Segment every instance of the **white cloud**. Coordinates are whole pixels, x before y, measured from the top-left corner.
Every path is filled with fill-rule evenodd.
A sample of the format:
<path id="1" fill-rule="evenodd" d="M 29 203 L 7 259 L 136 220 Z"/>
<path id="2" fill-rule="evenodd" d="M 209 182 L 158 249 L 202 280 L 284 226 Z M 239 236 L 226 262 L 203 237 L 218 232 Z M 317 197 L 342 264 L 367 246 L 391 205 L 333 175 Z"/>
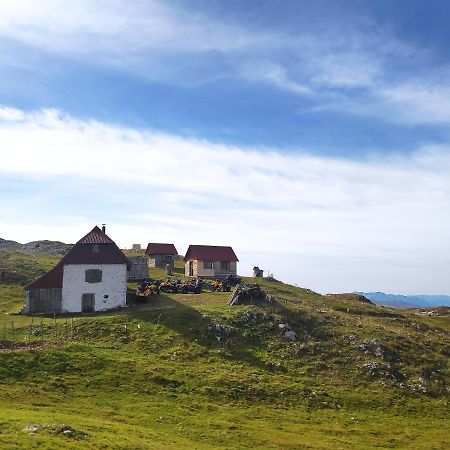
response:
<path id="1" fill-rule="evenodd" d="M 22 240 L 49 238 L 74 241 L 94 223 L 106 221 L 111 225 L 113 237 L 124 246 L 155 239 L 174 241 L 182 252 L 189 243 L 232 244 L 240 255 L 242 272 L 249 273 L 254 264 L 259 264 L 281 278 L 322 291 L 371 290 L 377 289 L 401 292 L 450 293 L 450 284 L 443 268 L 449 263 L 447 248 L 450 243 L 450 152 L 448 148 L 422 148 L 411 156 L 377 156 L 359 161 L 313 156 L 305 151 L 294 154 L 282 153 L 275 149 L 241 148 L 165 134 L 150 130 L 140 131 L 93 121 L 80 121 L 55 110 L 28 112 L 0 108 L 0 180 L 13 178 L 30 187 L 21 192 L 5 187 L 0 193 L 0 202 L 8 211 L 0 217 L 1 237 Z"/>
<path id="2" fill-rule="evenodd" d="M 375 79 L 383 75 L 383 71 L 393 58 L 405 58 L 411 55 L 412 49 L 395 39 L 391 33 L 382 32 L 373 24 L 361 19 L 340 23 L 322 18 L 327 24 L 319 29 L 313 24 L 303 23 L 298 32 L 289 34 L 284 30 L 267 30 L 221 19 L 156 0 L 127 2 L 123 0 L 80 0 L 75 2 L 64 0 L 16 0 L 12 2 L 0 0 L 0 36 L 33 48 L 102 65 L 113 66 L 140 74 L 146 78 L 169 79 L 176 76 L 178 83 L 186 76 L 186 60 L 179 55 L 188 55 L 189 59 L 217 54 L 226 59 L 227 64 L 216 69 L 230 76 L 241 76 L 255 80 L 273 83 L 276 87 L 303 95 L 325 86 L 330 88 L 372 86 Z"/>
<path id="3" fill-rule="evenodd" d="M 255 45 L 270 44 L 269 37 L 262 34 L 257 35 L 246 32 L 242 27 L 221 23 L 180 9 L 161 1 L 145 1 L 139 0 L 132 2 L 120 0 L 79 0 L 75 2 L 64 0 L 17 0 L 0 2 L 0 35 L 20 42 L 30 46 L 81 58 L 99 58 L 104 63 L 125 65 L 131 60 L 145 59 L 152 56 L 152 52 L 181 52 L 234 51 Z"/>

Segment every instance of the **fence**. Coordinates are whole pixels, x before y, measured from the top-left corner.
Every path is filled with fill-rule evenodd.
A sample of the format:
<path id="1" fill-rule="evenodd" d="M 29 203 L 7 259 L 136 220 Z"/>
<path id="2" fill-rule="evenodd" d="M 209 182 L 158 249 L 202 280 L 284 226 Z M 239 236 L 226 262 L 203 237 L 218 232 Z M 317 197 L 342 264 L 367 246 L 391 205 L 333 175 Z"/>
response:
<path id="1" fill-rule="evenodd" d="M 0 329 L 0 350 L 8 350 L 30 348 L 41 348 L 51 345 L 57 345 L 74 340 L 75 336 L 74 318 L 63 318 L 55 316 L 53 319 L 47 319 L 44 323 L 44 318 L 40 318 L 31 317 L 28 325 L 16 326 L 14 319 L 9 323 L 4 322 Z"/>
<path id="2" fill-rule="evenodd" d="M 48 318 L 31 317 L 28 324 L 24 324 L 22 319 L 18 327 L 12 319 L 9 323 L 5 322 L 0 326 L 0 352 L 17 350 L 36 349 L 52 346 L 60 346 L 65 345 L 76 340 L 82 341 L 86 339 L 86 332 L 79 328 L 81 323 L 77 324 L 73 317 L 56 317 Z M 131 323 L 123 323 L 115 325 L 115 331 L 120 330 L 119 334 L 124 338 L 139 337 L 142 335 L 141 324 Z M 161 314 L 159 314 L 152 322 L 159 325 Z"/>

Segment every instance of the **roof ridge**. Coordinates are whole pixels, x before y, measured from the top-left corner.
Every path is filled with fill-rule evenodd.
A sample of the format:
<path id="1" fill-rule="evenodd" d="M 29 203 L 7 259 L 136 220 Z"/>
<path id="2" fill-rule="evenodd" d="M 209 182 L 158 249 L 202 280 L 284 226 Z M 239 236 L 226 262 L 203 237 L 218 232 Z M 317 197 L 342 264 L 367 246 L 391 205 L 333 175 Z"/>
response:
<path id="1" fill-rule="evenodd" d="M 80 239 L 77 243 L 78 244 L 115 244 L 115 242 L 104 232 L 96 225 L 92 230 Z"/>

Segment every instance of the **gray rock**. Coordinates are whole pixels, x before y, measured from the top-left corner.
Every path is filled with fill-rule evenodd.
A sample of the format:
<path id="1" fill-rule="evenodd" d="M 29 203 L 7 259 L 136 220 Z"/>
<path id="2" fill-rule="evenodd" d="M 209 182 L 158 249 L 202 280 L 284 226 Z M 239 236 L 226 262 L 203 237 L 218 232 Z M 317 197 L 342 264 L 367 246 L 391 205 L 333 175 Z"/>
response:
<path id="1" fill-rule="evenodd" d="M 297 334 L 293 331 L 291 330 L 284 332 L 284 337 L 289 340 L 293 342 L 295 342 L 298 338 Z"/>
<path id="2" fill-rule="evenodd" d="M 39 430 L 39 426 L 37 425 L 31 424 L 24 426 L 23 431 L 25 431 L 34 434 Z"/>

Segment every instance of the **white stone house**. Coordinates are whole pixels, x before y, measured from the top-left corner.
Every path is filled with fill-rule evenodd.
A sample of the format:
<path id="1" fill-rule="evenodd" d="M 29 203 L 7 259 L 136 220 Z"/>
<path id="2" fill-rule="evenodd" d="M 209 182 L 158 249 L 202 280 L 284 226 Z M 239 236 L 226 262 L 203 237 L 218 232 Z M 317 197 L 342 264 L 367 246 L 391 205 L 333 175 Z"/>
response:
<path id="1" fill-rule="evenodd" d="M 130 267 L 130 262 L 112 239 L 105 234 L 105 229 L 100 230 L 97 226 L 77 242 L 55 267 L 29 285 L 25 287 L 26 297 L 25 313 L 33 314 L 40 313 L 88 313 L 126 306 L 127 271 Z"/>

